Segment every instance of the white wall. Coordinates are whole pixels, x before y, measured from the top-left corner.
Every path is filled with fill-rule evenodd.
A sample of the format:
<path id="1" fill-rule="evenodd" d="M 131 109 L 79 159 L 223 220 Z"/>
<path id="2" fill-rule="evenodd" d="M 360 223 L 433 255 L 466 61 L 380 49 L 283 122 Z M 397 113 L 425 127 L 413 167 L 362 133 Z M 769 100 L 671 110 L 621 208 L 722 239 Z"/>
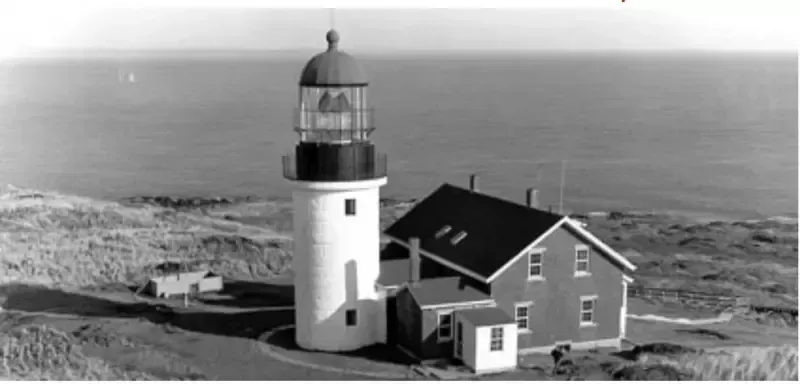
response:
<path id="1" fill-rule="evenodd" d="M 210 292 L 221 291 L 223 288 L 223 282 L 221 276 L 214 276 L 201 279 L 198 284 L 198 288 L 200 292 Z"/>
<path id="2" fill-rule="evenodd" d="M 188 272 L 172 274 L 151 279 L 151 283 L 149 291 L 155 296 L 160 296 L 161 294 L 172 295 L 181 295 L 191 292 L 191 286 L 198 283 L 198 292 L 211 292 L 221 290 L 223 285 L 221 276 L 214 276 L 206 278 L 208 271 L 199 271 L 197 272 Z"/>
<path id="3" fill-rule="evenodd" d="M 619 335 L 621 339 L 626 337 L 627 312 L 628 292 L 628 283 L 624 277 L 623 279 L 622 284 L 623 294 L 622 292 L 623 298 L 621 307 L 620 312 L 620 333 Z"/>
<path id="4" fill-rule="evenodd" d="M 383 179 L 354 182 L 332 182 L 324 183 L 294 182 L 293 200 L 294 208 L 294 243 L 293 268 L 295 275 L 295 287 L 297 342 L 302 348 L 333 351 L 350 350 L 376 343 L 381 336 L 376 328 L 382 322 L 376 316 L 385 316 L 385 311 L 380 311 L 375 284 L 379 271 L 380 234 L 379 225 L 379 188 L 387 182 Z M 358 313 L 358 325 L 349 328 L 345 321 L 345 309 L 356 309 Z M 356 215 L 345 216 L 345 201 L 348 197 L 356 199 Z"/>
<path id="5" fill-rule="evenodd" d="M 514 369 L 517 365 L 517 355 L 518 357 L 517 342 L 518 338 L 516 324 L 498 325 L 504 327 L 504 345 L 502 351 L 490 351 L 491 332 L 492 326 L 486 326 L 478 327 L 476 333 L 476 345 L 474 349 L 476 352 L 476 358 L 475 371 L 478 373 Z"/>

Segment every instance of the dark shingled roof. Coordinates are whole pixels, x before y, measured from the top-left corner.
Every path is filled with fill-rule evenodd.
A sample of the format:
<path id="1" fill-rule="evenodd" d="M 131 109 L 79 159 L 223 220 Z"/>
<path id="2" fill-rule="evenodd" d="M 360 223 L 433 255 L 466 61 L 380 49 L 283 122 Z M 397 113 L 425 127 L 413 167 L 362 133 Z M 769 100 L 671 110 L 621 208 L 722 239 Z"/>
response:
<path id="1" fill-rule="evenodd" d="M 489 277 L 508 262 L 528 245 L 561 220 L 561 216 L 465 189 L 446 183 L 419 203 L 384 232 L 388 235 L 407 243 L 411 237 L 420 237 L 420 248 L 486 278 Z M 462 231 L 466 233 L 465 237 L 454 246 L 450 241 Z M 434 235 L 446 226 L 452 229 L 438 240 Z"/>
<path id="2" fill-rule="evenodd" d="M 443 278 L 426 279 L 408 287 L 409 291 L 416 301 L 421 307 L 434 305 L 447 304 L 455 304 L 469 302 L 488 300 L 494 300 L 490 296 L 465 283 L 463 277 L 441 277 Z"/>
<path id="3" fill-rule="evenodd" d="M 475 326 L 484 326 L 515 323 L 515 320 L 499 308 L 493 307 L 491 308 L 482 308 L 457 311 L 461 316 Z"/>

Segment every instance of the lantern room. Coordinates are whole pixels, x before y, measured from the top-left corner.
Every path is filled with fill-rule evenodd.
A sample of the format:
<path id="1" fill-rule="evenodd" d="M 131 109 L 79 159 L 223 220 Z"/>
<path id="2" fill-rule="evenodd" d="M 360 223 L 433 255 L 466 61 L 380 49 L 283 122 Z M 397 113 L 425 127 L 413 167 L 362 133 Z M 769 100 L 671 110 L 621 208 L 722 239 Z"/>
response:
<path id="1" fill-rule="evenodd" d="M 368 80 L 364 70 L 352 56 L 338 49 L 339 34 L 332 29 L 327 34 L 328 49 L 312 58 L 306 65 L 301 74 L 298 105 L 296 112 L 294 125 L 302 142 L 342 143 L 366 141 L 373 130 L 372 111 L 367 102 L 367 90 Z"/>
<path id="2" fill-rule="evenodd" d="M 299 181 L 353 181 L 386 178 L 387 170 L 386 154 L 377 153 L 369 137 L 375 129 L 373 111 L 368 102 L 368 79 L 363 68 L 352 56 L 338 49 L 339 34 L 331 29 L 326 36 L 329 49 L 312 57 L 303 68 L 300 78 L 298 104 L 294 116 L 294 130 L 299 134 L 299 141 L 295 146 L 295 153 L 283 157 L 284 176 L 288 179 Z"/>

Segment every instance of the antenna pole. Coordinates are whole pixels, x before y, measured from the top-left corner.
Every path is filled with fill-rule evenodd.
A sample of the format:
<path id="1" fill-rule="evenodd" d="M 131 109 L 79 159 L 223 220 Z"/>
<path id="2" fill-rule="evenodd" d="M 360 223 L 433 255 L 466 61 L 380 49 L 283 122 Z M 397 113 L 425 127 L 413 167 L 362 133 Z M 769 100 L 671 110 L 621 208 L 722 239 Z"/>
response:
<path id="1" fill-rule="evenodd" d="M 335 8 L 329 8 L 330 27 L 330 29 L 335 29 Z"/>
<path id="2" fill-rule="evenodd" d="M 562 160 L 561 178 L 560 193 L 559 214 L 563 214 L 563 196 L 564 192 L 565 176 L 566 160 Z"/>

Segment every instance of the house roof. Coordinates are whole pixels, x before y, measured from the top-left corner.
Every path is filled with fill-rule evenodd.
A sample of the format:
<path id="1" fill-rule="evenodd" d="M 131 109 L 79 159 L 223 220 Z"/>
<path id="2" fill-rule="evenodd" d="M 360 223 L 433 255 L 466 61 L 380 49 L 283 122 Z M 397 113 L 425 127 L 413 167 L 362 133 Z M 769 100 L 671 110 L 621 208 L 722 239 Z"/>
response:
<path id="1" fill-rule="evenodd" d="M 455 276 L 421 280 L 418 283 L 407 286 L 409 291 L 421 308 L 452 304 L 457 305 L 472 302 L 476 302 L 493 301 L 493 298 L 485 293 L 478 290 L 466 283 L 464 278 Z"/>
<path id="2" fill-rule="evenodd" d="M 462 267 L 486 279 L 503 266 L 533 241 L 561 220 L 561 216 L 465 189 L 448 184 L 444 184 L 418 204 L 385 231 L 387 235 L 407 243 L 411 237 L 420 237 L 420 248 L 458 266 Z M 449 226 L 450 230 L 446 233 L 441 233 Z M 457 243 L 453 244 L 458 237 L 462 237 Z"/>
<path id="3" fill-rule="evenodd" d="M 506 313 L 500 309 L 495 307 L 485 308 L 463 310 L 458 311 L 461 317 L 468 321 L 475 326 L 484 326 L 515 323 L 514 319 Z"/>
<path id="4" fill-rule="evenodd" d="M 566 225 L 575 233 L 601 250 L 616 264 L 631 271 L 636 269 L 635 265 L 591 234 L 579 223 L 565 216 L 558 215 L 455 186 L 446 183 L 419 203 L 384 232 L 387 236 L 406 245 L 411 237 L 419 237 L 421 254 L 429 257 L 434 256 L 437 261 L 485 282 L 490 282 L 523 255 L 522 251 L 540 242 L 557 228 Z"/>

